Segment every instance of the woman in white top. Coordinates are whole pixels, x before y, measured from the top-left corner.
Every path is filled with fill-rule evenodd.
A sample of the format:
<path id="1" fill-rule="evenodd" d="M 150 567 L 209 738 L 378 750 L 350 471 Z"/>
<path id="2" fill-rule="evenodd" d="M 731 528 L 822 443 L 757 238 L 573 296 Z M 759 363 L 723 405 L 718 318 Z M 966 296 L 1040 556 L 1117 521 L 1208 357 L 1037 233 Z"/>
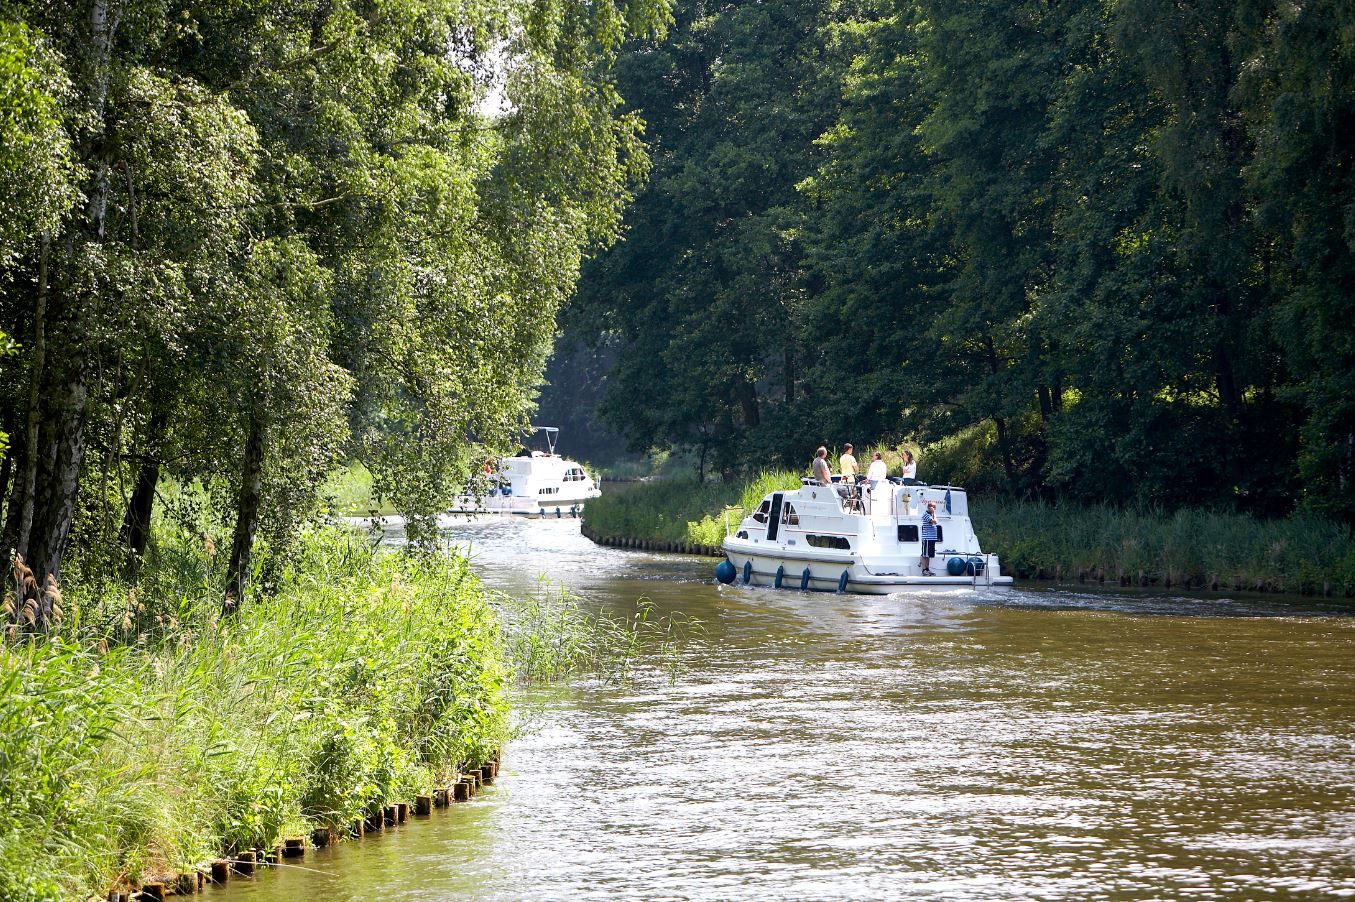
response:
<path id="1" fill-rule="evenodd" d="M 904 450 L 904 461 L 902 469 L 902 477 L 905 479 L 916 479 L 916 464 L 912 452 L 908 450 Z"/>
<path id="2" fill-rule="evenodd" d="M 874 489 L 877 484 L 886 481 L 888 475 L 886 463 L 883 461 L 881 452 L 877 451 L 873 453 L 873 458 L 867 472 L 867 479 L 871 488 Z"/>

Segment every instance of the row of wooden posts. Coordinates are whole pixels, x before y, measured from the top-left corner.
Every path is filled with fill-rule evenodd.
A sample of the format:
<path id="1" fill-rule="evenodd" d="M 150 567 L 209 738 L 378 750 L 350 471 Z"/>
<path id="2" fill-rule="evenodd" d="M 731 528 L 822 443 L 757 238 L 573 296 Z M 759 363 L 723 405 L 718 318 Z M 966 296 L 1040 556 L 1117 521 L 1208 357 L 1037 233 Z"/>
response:
<path id="1" fill-rule="evenodd" d="M 375 806 L 365 817 L 353 822 L 347 829 L 317 828 L 311 834 L 309 847 L 305 836 L 289 837 L 271 849 L 260 848 L 237 851 L 232 857 L 218 859 L 166 880 L 145 882 L 138 890 L 111 890 L 108 895 L 109 902 L 158 902 L 172 895 L 186 895 L 202 892 L 208 884 L 225 885 L 233 875 L 252 877 L 261 866 L 276 864 L 279 860 L 303 857 L 310 847 L 324 847 L 347 836 L 352 839 L 379 832 L 386 828 L 406 823 L 411 813 L 409 803 Z M 416 796 L 413 808 L 414 816 L 429 816 L 433 809 L 471 800 L 483 786 L 493 783 L 500 768 L 500 753 L 496 752 L 491 760 L 477 769 L 458 774 L 457 780 L 446 787 L 435 788 L 430 794 Z"/>
<path id="2" fill-rule="evenodd" d="M 687 554 L 711 557 L 722 557 L 724 553 L 718 546 L 694 543 L 641 539 L 628 537 L 600 536 L 590 529 L 586 520 L 580 525 L 581 535 L 599 545 L 621 548 L 659 552 Z"/>

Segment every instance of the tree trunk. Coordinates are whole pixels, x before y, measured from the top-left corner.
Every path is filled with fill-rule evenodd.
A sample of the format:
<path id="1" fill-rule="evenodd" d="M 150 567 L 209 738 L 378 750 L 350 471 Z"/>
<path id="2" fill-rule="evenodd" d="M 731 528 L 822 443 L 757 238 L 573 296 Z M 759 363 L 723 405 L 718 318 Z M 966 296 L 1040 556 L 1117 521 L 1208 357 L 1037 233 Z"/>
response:
<path id="1" fill-rule="evenodd" d="M 1007 432 L 1005 418 L 995 416 L 994 421 L 998 437 L 998 441 L 1005 473 L 1009 487 L 1009 491 L 1013 496 L 1017 495 L 1017 484 L 1014 466 L 1011 453 L 1010 443 Z"/>
<path id="2" fill-rule="evenodd" d="M 1042 384 L 1037 387 L 1037 394 L 1042 423 L 1047 424 L 1054 412 L 1054 409 L 1051 390 L 1048 386 Z"/>
<path id="3" fill-rule="evenodd" d="M 25 412 L 24 406 L 17 404 L 6 410 L 5 427 L 10 442 L 4 466 L 5 470 L 4 486 L 6 503 L 3 527 L 0 531 L 0 553 L 9 553 L 15 549 L 20 509 L 23 503 L 20 488 L 26 465 L 25 447 L 26 443 L 26 421 L 23 430 L 18 429 L 18 417 Z"/>
<path id="4" fill-rule="evenodd" d="M 225 613 L 230 613 L 242 602 L 247 589 L 251 565 L 252 546 L 257 528 L 261 503 L 265 434 L 266 427 L 261 400 L 256 400 L 251 411 L 242 467 L 242 475 L 237 507 L 237 516 L 228 571 L 228 580 L 224 604 Z"/>
<path id="5" fill-rule="evenodd" d="M 37 295 L 34 313 L 33 345 L 30 366 L 29 394 L 26 414 L 23 467 L 12 501 L 17 503 L 18 514 L 12 529 L 7 525 L 6 537 L 12 541 L 12 547 L 17 554 L 27 557 L 34 510 L 34 496 L 38 459 L 40 455 L 39 434 L 40 422 L 41 388 L 45 373 L 46 323 L 50 237 L 44 233 L 41 241 Z"/>
<path id="6" fill-rule="evenodd" d="M 156 488 L 160 474 L 160 461 L 153 457 L 144 458 L 139 469 L 136 483 L 127 508 L 118 537 L 128 551 L 130 575 L 135 578 L 147 547 Z"/>
<path id="7" fill-rule="evenodd" d="M 168 418 L 166 405 L 153 402 L 154 406 L 145 430 L 138 442 L 140 449 L 137 479 L 119 531 L 119 539 L 128 551 L 130 575 L 135 578 L 148 544 L 151 516 L 160 475 L 162 446 L 161 437 L 165 430 Z"/>
<path id="8" fill-rule="evenodd" d="M 737 393 L 745 428 L 757 427 L 760 423 L 760 410 L 755 385 L 751 381 L 743 380 L 738 384 Z"/>
<path id="9" fill-rule="evenodd" d="M 60 569 L 73 521 L 84 449 L 84 431 L 87 395 L 83 359 L 74 354 L 69 369 L 59 385 L 49 391 L 49 401 L 44 410 L 46 425 L 35 459 L 38 466 L 32 494 L 32 521 L 28 538 L 26 560 L 41 584 L 48 574 L 60 579 Z"/>
<path id="10" fill-rule="evenodd" d="M 38 309 L 35 316 L 34 363 L 30 388 L 28 443 L 25 461 L 25 497 L 17 532 L 16 547 L 26 553 L 27 562 L 40 584 L 50 575 L 58 578 L 73 520 L 83 458 L 89 360 L 85 344 L 83 289 L 77 297 L 70 274 L 59 280 L 50 309 L 46 309 L 49 242 L 44 239 L 40 264 Z M 93 0 L 90 10 L 91 37 L 87 59 L 89 78 L 85 91 L 86 109 L 94 125 L 80 152 L 94 173 L 80 230 L 67 231 L 64 266 L 78 266 L 77 242 L 99 244 L 105 241 L 109 188 L 110 148 L 106 139 L 108 97 L 112 74 L 112 49 L 122 9 L 120 0 Z M 46 372 L 46 332 L 49 327 L 62 350 L 57 370 Z M 45 386 L 44 399 L 34 396 L 38 385 Z"/>

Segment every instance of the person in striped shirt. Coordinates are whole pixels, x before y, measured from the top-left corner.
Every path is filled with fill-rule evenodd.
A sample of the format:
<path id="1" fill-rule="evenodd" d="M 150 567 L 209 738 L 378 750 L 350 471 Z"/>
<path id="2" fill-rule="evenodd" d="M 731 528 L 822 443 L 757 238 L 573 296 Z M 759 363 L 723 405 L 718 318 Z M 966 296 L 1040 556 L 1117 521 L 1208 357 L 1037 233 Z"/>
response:
<path id="1" fill-rule="evenodd" d="M 936 517 L 937 503 L 933 501 L 928 501 L 923 515 L 921 528 L 922 550 L 921 563 L 923 576 L 933 576 L 929 568 L 930 558 L 935 555 L 935 547 L 938 535 Z"/>

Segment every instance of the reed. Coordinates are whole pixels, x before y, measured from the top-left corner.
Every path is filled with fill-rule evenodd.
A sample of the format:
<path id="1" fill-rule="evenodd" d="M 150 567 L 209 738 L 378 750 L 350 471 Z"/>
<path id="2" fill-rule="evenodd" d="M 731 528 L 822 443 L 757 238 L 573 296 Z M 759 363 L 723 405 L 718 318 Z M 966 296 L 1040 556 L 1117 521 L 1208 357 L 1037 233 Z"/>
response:
<path id="1" fill-rule="evenodd" d="M 327 529 L 309 534 L 277 575 L 277 592 L 257 597 L 223 620 L 211 579 L 218 566 L 199 538 L 161 534 L 139 592 L 109 584 L 66 587 L 67 616 L 52 635 L 21 634 L 0 648 L 0 841 L 0 899 L 71 899 L 101 895 L 119 875 L 138 877 L 181 870 L 238 850 L 273 846 L 281 837 L 352 824 L 372 804 L 411 798 L 468 765 L 480 766 L 508 735 L 508 692 L 514 673 L 492 601 L 460 558 L 376 554 L 361 535 Z"/>
<path id="2" fill-rule="evenodd" d="M 1104 576 L 1106 580 L 1193 588 L 1241 586 L 1304 593 L 1355 594 L 1355 542 L 1348 527 L 1313 515 L 1299 513 L 1282 520 L 1264 520 L 1244 515 L 1198 509 L 1162 510 L 1123 509 L 1101 505 L 1063 505 L 998 498 L 972 499 L 971 514 L 984 547 L 1001 555 L 1004 570 L 1020 578 L 1078 579 Z M 716 545 L 724 538 L 726 515 L 732 529 L 768 492 L 799 486 L 798 472 L 769 470 L 742 484 L 698 484 L 689 480 L 643 484 L 591 501 L 585 511 L 585 521 L 594 535 Z"/>
<path id="3" fill-rule="evenodd" d="M 585 506 L 584 519 L 596 534 L 658 541 L 716 545 L 725 537 L 726 514 L 731 528 L 736 527 L 747 510 L 754 509 L 767 492 L 799 486 L 799 474 L 788 471 L 764 471 L 743 483 L 700 483 L 690 479 L 665 480 L 611 489 Z"/>
<path id="4" fill-rule="evenodd" d="M 1296 514 L 1283 520 L 1263 520 L 1243 515 L 1191 509 L 1168 512 L 1156 510 L 1123 510 L 1107 506 L 1076 506 L 1005 500 L 971 501 L 971 512 L 981 539 L 1003 555 L 1003 566 L 1019 577 L 1030 578 L 1042 573 L 1050 577 L 1075 578 L 1080 574 L 1105 574 L 1109 581 L 1124 576 L 1134 582 L 1143 581 L 1187 587 L 1225 586 L 1264 587 L 1302 593 L 1319 593 L 1326 587 L 1340 594 L 1355 593 L 1355 546 L 1348 527 L 1313 515 Z"/>

